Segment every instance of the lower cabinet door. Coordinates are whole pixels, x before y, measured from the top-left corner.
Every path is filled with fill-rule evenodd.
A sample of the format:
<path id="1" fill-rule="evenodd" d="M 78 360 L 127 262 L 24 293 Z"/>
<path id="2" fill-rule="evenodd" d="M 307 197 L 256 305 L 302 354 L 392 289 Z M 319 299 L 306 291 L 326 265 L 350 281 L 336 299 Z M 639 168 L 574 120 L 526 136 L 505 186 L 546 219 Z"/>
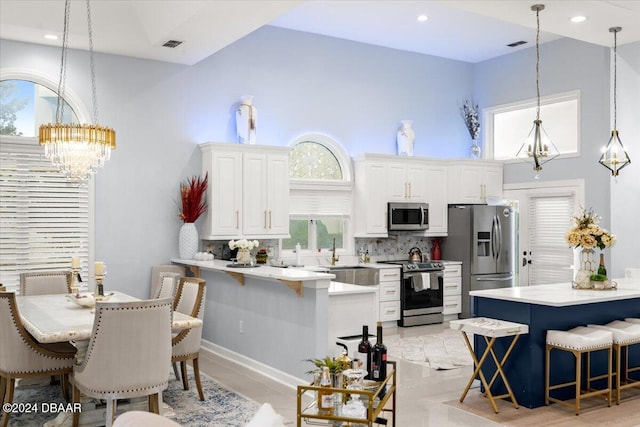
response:
<path id="1" fill-rule="evenodd" d="M 379 312 L 380 317 L 379 321 L 383 322 L 390 321 L 395 321 L 400 319 L 400 301 L 387 301 L 385 302 L 380 302 L 380 314 Z"/>

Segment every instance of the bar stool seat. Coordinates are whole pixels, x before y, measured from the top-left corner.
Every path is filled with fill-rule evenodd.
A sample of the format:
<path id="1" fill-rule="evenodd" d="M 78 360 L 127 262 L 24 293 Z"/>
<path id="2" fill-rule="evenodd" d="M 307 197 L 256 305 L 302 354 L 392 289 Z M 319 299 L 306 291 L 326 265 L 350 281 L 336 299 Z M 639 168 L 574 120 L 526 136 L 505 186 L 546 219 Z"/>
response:
<path id="1" fill-rule="evenodd" d="M 636 344 L 640 344 L 640 318 L 637 323 L 626 321 L 614 321 L 604 325 L 589 325 L 589 327 L 598 328 L 612 332 L 613 338 L 613 347 L 616 357 L 614 374 L 616 378 L 616 403 L 620 404 L 620 395 L 622 390 L 634 387 L 640 387 L 640 380 L 635 380 L 629 377 L 629 373 L 640 370 L 640 365 L 629 368 L 628 346 Z M 624 359 L 624 366 L 622 363 L 622 354 L 626 349 L 627 355 Z M 624 374 L 624 384 L 622 384 L 622 378 Z"/>
<path id="2" fill-rule="evenodd" d="M 547 330 L 545 358 L 545 405 L 553 402 L 574 408 L 576 415 L 579 415 L 581 399 L 601 395 L 605 395 L 609 407 L 611 403 L 611 390 L 613 333 L 607 330 L 581 326 L 567 331 Z M 575 358 L 575 381 L 550 385 L 550 356 L 553 349 L 571 352 Z M 608 360 L 607 375 L 591 378 L 590 355 L 592 351 L 608 350 Z M 550 391 L 575 385 L 575 401 L 573 405 L 567 401 L 555 398 L 550 396 Z M 587 354 L 587 391 L 582 393 L 581 386 L 581 360 L 583 354 Z M 607 388 L 591 391 L 591 380 L 607 377 Z"/>
<path id="3" fill-rule="evenodd" d="M 450 321 L 450 328 L 461 331 L 466 345 L 474 361 L 475 369 L 465 388 L 459 400 L 462 404 L 474 380 L 478 375 L 485 390 L 485 395 L 489 400 L 495 413 L 499 412 L 494 399 L 509 397 L 517 410 L 518 403 L 504 372 L 503 368 L 515 345 L 520 335 L 529 333 L 529 325 L 482 317 L 468 319 L 454 320 Z M 474 334 L 483 336 L 487 346 L 480 359 L 477 358 L 467 334 Z M 497 338 L 513 337 L 503 357 L 499 360 L 493 348 Z M 496 366 L 496 370 L 488 383 L 481 368 L 490 354 Z M 494 396 L 491 389 L 499 375 L 508 393 Z"/>

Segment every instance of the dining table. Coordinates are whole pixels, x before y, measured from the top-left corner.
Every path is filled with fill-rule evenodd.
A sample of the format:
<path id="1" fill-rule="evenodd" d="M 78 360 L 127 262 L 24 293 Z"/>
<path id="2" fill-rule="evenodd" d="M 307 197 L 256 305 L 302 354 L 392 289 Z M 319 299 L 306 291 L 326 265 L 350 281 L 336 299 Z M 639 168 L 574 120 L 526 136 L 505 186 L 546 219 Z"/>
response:
<path id="1" fill-rule="evenodd" d="M 24 328 L 39 342 L 44 344 L 62 342 L 70 342 L 77 348 L 76 363 L 80 363 L 85 354 L 92 334 L 95 315 L 95 307 L 91 305 L 83 306 L 77 303 L 78 297 L 92 298 L 91 294 L 83 293 L 79 295 L 69 294 L 58 294 L 23 296 L 16 296 L 18 309 Z M 92 399 L 84 398 L 80 415 L 80 426 L 95 426 L 104 425 L 104 407 L 100 402 Z M 172 318 L 172 333 L 177 333 L 185 329 L 202 327 L 202 320 L 174 311 Z M 46 422 L 44 426 L 49 427 L 72 426 L 72 412 L 60 412 L 55 418 Z M 148 410 L 146 398 L 131 399 L 123 404 L 118 403 L 118 410 Z M 132 302 L 140 299 L 121 292 L 115 291 L 106 294 L 106 302 Z M 163 402 L 161 397 L 160 411 L 163 416 L 170 417 L 175 415 L 172 408 Z M 168 360 L 167 373 L 171 367 Z"/>

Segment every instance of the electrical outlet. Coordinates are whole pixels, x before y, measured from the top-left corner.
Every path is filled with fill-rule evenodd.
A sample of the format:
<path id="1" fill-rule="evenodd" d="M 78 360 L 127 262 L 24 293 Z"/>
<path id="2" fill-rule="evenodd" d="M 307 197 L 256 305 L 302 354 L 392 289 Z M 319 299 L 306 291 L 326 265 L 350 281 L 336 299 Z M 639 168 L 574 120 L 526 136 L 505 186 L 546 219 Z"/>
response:
<path id="1" fill-rule="evenodd" d="M 239 322 L 239 333 L 244 334 L 244 322 L 245 321 L 241 320 Z"/>

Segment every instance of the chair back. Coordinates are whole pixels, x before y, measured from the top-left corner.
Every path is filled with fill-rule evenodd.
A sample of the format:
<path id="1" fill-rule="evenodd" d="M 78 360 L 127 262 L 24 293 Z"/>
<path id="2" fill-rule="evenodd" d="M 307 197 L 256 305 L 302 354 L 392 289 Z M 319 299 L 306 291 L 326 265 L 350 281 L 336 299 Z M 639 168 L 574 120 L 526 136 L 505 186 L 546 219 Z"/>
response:
<path id="1" fill-rule="evenodd" d="M 42 372 L 46 372 L 60 367 L 61 363 L 71 366 L 74 357 L 73 353 L 63 356 L 43 348 L 31 336 L 24 328 L 18 310 L 14 292 L 0 292 L 0 371 L 4 374 L 17 374 L 21 373 L 27 376 Z"/>
<path id="2" fill-rule="evenodd" d="M 93 330 L 86 355 L 81 365 L 74 368 L 74 375 L 77 379 L 78 388 L 89 396 L 96 397 L 100 396 L 106 399 L 117 399 L 161 392 L 167 387 L 169 372 L 167 366 L 171 360 L 171 346 L 172 298 L 112 303 L 108 302 L 97 302 Z"/>
<path id="3" fill-rule="evenodd" d="M 640 268 L 625 268 L 625 278 L 627 278 L 640 279 Z"/>
<path id="4" fill-rule="evenodd" d="M 71 292 L 72 275 L 72 271 L 39 271 L 39 272 L 20 273 L 20 295 L 62 294 Z"/>
<path id="5" fill-rule="evenodd" d="M 203 318 L 206 295 L 206 281 L 198 278 L 184 277 L 180 279 L 175 299 L 174 310 L 187 315 L 201 319 Z M 197 353 L 200 347 L 202 331 L 202 327 L 185 329 L 173 338 L 173 357 Z"/>
<path id="6" fill-rule="evenodd" d="M 174 298 L 175 296 L 180 278 L 181 277 L 179 273 L 169 272 L 161 272 L 159 275 L 159 284 L 156 297 L 155 298 L 159 299 L 166 298 Z"/>
<path id="7" fill-rule="evenodd" d="M 184 266 L 171 264 L 164 264 L 160 265 L 156 265 L 152 266 L 151 281 L 150 298 L 156 298 L 158 294 L 158 289 L 160 285 L 159 277 L 161 272 L 168 272 L 177 273 L 181 276 L 186 276 L 186 271 Z"/>

